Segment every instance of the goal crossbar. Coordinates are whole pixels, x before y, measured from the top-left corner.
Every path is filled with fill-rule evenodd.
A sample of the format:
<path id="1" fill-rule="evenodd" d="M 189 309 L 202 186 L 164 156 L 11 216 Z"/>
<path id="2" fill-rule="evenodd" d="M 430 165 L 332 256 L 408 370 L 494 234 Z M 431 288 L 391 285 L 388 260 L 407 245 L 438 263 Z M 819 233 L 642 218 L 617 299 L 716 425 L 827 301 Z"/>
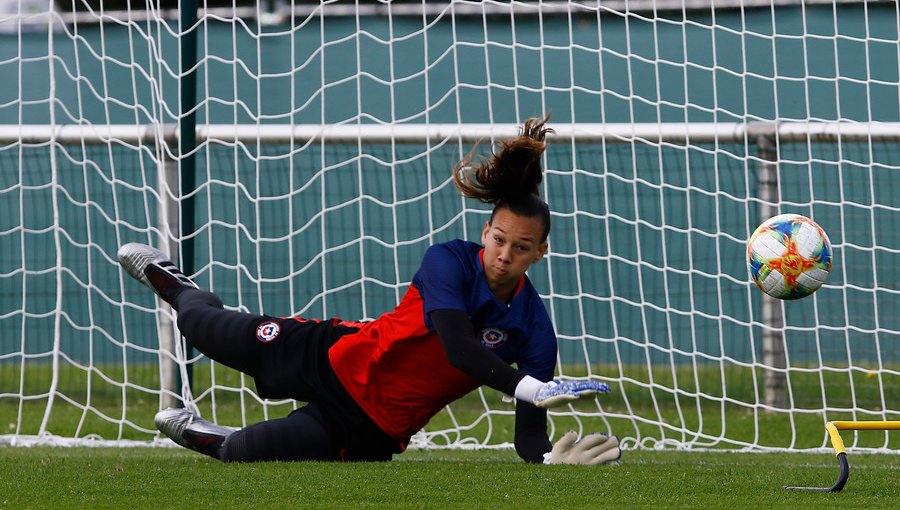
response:
<path id="1" fill-rule="evenodd" d="M 751 123 L 598 123 L 554 124 L 554 133 L 547 135 L 552 139 L 577 143 L 628 143 L 638 140 L 654 143 L 663 142 L 739 142 L 761 136 L 775 138 L 784 142 L 887 141 L 900 141 L 900 123 L 884 122 L 863 123 L 852 122 L 755 122 Z M 342 124 L 336 125 L 288 124 L 205 124 L 196 126 L 196 142 L 214 140 L 228 143 L 238 141 L 257 140 L 269 143 L 306 142 L 363 143 L 438 143 L 449 140 L 471 143 L 514 136 L 520 128 L 517 124 L 456 124 L 437 123 L 388 125 L 372 124 Z M 159 140 L 175 143 L 181 138 L 175 125 L 114 125 L 0 125 L 0 144 L 39 144 L 54 140 L 60 143 L 103 144 L 113 140 L 125 143 L 149 143 Z"/>

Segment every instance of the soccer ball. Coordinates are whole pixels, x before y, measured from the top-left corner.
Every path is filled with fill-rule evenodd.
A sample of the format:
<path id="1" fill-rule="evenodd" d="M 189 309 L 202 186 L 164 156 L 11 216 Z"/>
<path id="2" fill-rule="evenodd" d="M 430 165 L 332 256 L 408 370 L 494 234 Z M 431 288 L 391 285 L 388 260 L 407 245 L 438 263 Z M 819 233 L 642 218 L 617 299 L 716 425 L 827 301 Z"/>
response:
<path id="1" fill-rule="evenodd" d="M 754 231 L 749 240 L 747 250 L 748 265 L 752 279 L 761 290 L 772 297 L 788 300 L 798 299 L 808 296 L 818 289 L 826 280 L 830 272 L 832 263 L 832 252 L 830 242 L 824 230 L 817 224 L 805 216 L 794 214 L 780 214 L 764 222 Z"/>

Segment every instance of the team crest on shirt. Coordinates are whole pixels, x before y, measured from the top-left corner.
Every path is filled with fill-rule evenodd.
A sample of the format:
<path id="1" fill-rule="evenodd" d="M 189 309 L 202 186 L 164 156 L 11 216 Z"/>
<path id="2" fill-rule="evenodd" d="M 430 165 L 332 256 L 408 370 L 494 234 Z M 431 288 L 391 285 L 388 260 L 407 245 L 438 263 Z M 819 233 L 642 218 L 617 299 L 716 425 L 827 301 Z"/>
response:
<path id="1" fill-rule="evenodd" d="M 481 343 L 489 349 L 496 349 L 507 341 L 508 337 L 508 333 L 502 329 L 490 327 L 482 329 L 481 334 Z"/>
<path id="2" fill-rule="evenodd" d="M 280 327 L 277 322 L 269 321 L 263 323 L 258 326 L 256 333 L 258 340 L 265 343 L 271 342 L 273 340 L 280 334 Z"/>

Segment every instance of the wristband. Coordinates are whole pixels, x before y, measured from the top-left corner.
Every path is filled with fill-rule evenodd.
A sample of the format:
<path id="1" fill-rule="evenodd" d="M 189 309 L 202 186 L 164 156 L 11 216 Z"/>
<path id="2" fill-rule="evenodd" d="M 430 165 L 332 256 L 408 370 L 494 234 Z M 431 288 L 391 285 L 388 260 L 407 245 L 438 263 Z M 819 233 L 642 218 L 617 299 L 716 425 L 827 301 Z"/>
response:
<path id="1" fill-rule="evenodd" d="M 518 399 L 529 403 L 534 404 L 534 397 L 537 392 L 545 383 L 542 382 L 533 377 L 527 375 L 522 378 L 515 388 L 514 396 Z"/>

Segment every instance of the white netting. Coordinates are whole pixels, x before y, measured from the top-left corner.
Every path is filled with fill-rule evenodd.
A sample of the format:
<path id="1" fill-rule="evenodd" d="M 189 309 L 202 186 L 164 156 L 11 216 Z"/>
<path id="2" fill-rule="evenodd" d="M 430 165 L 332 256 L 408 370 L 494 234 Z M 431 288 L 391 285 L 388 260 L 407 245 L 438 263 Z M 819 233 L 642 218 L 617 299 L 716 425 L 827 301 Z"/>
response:
<path id="1" fill-rule="evenodd" d="M 470 2 L 274 3 L 274 12 L 209 4 L 195 25 L 175 10 L 124 8 L 105 1 L 103 10 L 37 1 L 0 4 L 0 166 L 0 441 L 16 444 L 154 441 L 153 415 L 159 406 L 189 404 L 223 425 L 241 425 L 286 414 L 296 402 L 261 402 L 250 379 L 212 363 L 175 339 L 172 315 L 114 263 L 118 245 L 137 240 L 168 249 L 200 285 L 215 290 L 229 307 L 280 316 L 373 318 L 396 304 L 428 244 L 454 238 L 478 239 L 487 210 L 458 196 L 449 170 L 478 141 L 483 152 L 528 117 L 554 112 L 544 191 L 554 213 L 550 255 L 530 272 L 553 317 L 560 341 L 560 376 L 607 380 L 614 394 L 553 413 L 550 429 L 612 430 L 626 446 L 820 449 L 827 445 L 821 424 L 832 419 L 898 420 L 900 272 L 900 193 L 898 13 L 894 2 L 733 2 L 725 8 L 682 2 Z M 744 242 L 762 219 L 782 211 L 808 215 L 827 230 L 835 249 L 835 266 L 826 285 L 811 298 L 783 304 L 764 299 L 746 274 Z M 451 406 L 415 438 L 415 446 L 496 447 L 511 441 L 513 404 L 486 390 Z M 847 440 L 850 447 L 897 451 L 897 440 L 873 431 Z M 196 148 L 179 134 L 196 121 Z M 197 64 L 188 50 L 196 35 Z M 196 78 L 196 107 L 189 91 Z"/>

